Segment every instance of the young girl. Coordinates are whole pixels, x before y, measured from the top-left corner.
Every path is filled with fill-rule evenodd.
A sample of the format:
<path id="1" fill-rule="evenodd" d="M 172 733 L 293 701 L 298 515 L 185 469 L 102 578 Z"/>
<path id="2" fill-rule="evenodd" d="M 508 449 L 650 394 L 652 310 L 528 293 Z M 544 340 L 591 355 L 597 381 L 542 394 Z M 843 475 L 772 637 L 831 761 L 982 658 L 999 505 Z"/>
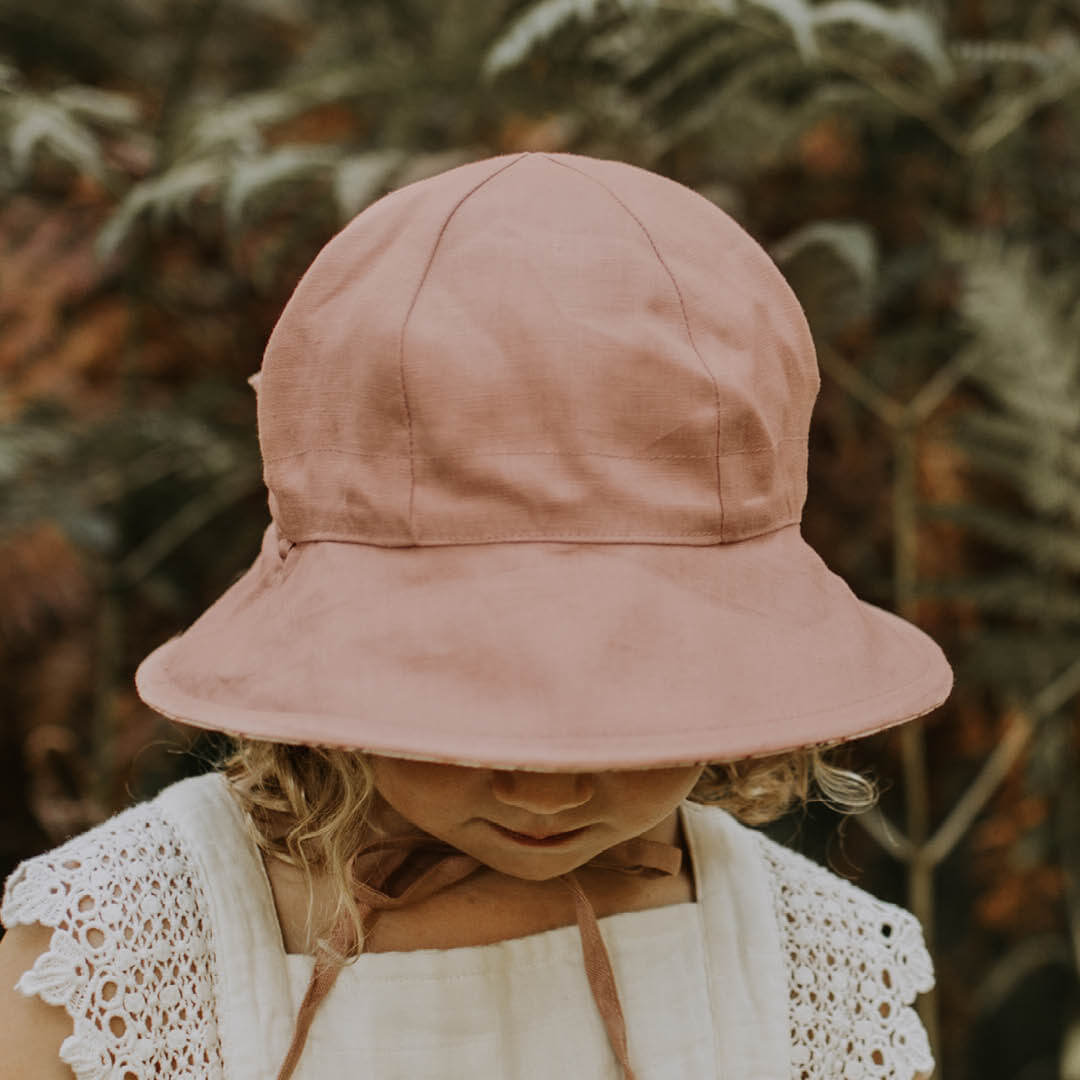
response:
<path id="1" fill-rule="evenodd" d="M 184 781 L 16 869 L 6 883 L 0 956 L 0 1078 L 311 1080 L 330 1077 L 636 1080 L 914 1080 L 934 1066 L 912 1003 L 934 980 L 917 921 L 752 830 L 816 788 L 850 810 L 866 804 L 868 784 L 827 762 L 821 748 L 924 715 L 948 698 L 953 674 L 939 646 L 911 623 L 857 598 L 801 538 L 808 428 L 820 381 L 810 332 L 795 297 L 763 250 L 721 210 L 680 184 L 625 163 L 537 151 L 477 161 L 394 191 L 365 210 L 320 252 L 283 311 L 253 382 L 271 518 L 256 562 L 193 625 L 152 652 L 135 672 L 140 697 L 166 717 L 235 735 L 235 749 L 218 770 Z"/>

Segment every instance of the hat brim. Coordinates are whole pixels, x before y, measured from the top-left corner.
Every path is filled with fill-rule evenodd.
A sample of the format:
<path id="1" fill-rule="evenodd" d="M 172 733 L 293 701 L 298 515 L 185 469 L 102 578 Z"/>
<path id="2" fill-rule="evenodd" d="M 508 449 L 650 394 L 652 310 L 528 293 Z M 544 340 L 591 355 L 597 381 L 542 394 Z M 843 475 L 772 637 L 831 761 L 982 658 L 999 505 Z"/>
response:
<path id="1" fill-rule="evenodd" d="M 660 767 L 738 759 L 866 735 L 928 713 L 948 699 L 954 674 L 939 644 L 912 623 L 858 598 L 805 541 L 797 524 L 732 544 L 530 542 L 395 547 L 322 540 L 293 545 L 282 559 L 276 525 L 270 522 L 257 560 L 196 622 L 145 657 L 134 676 L 139 695 L 151 708 L 181 723 L 257 738 L 364 750 L 383 755 L 494 768 L 557 771 Z"/>

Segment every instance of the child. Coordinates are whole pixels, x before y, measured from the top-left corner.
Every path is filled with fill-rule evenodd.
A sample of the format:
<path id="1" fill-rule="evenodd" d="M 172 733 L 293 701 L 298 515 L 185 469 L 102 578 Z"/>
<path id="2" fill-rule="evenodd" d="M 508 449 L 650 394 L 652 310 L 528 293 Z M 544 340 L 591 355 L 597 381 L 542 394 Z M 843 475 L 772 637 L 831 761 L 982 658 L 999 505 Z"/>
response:
<path id="1" fill-rule="evenodd" d="M 190 627 L 149 654 L 135 674 L 140 697 L 167 717 L 237 737 L 228 761 L 19 866 L 5 885 L 0 977 L 0 1078 L 77 1076 L 79 1080 L 375 1078 L 841 1080 L 914 1080 L 934 1067 L 912 1001 L 934 981 L 917 921 L 752 830 L 816 787 L 850 810 L 866 804 L 866 781 L 827 763 L 821 748 L 924 715 L 948 698 L 953 674 L 939 646 L 915 626 L 857 598 L 801 538 L 808 428 L 820 377 L 802 308 L 765 252 L 730 217 L 684 186 L 631 165 L 576 155 L 530 152 L 477 161 L 394 191 L 364 211 L 323 249 L 297 287 L 272 334 L 254 388 L 271 519 L 255 564 Z"/>

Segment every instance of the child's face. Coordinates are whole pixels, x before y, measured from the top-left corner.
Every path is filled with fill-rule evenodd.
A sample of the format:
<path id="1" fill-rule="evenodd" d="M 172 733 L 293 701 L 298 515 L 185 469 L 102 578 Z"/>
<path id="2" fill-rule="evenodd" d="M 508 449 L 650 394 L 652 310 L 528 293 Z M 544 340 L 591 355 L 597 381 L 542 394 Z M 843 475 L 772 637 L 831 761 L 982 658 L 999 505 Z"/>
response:
<path id="1" fill-rule="evenodd" d="M 653 769 L 565 773 L 509 771 L 431 763 L 370 755 L 379 799 L 374 814 L 391 833 L 415 826 L 471 855 L 498 872 L 530 880 L 545 880 L 569 872 L 615 844 L 639 836 L 674 845 L 678 836 L 677 806 L 695 786 L 705 766 L 697 765 Z M 585 827 L 581 833 L 557 846 L 540 847 L 523 844 L 501 833 L 495 826 L 540 836 Z"/>

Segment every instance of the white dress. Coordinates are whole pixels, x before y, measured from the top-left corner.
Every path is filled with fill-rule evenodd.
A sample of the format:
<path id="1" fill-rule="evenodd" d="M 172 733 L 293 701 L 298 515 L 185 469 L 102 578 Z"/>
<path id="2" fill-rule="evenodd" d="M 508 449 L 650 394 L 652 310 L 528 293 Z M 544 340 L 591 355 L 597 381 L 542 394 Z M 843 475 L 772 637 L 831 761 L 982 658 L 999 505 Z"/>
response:
<path id="1" fill-rule="evenodd" d="M 285 953 L 266 871 L 220 774 L 185 779 L 62 845 L 20 864 L 6 882 L 0 917 L 5 926 L 36 922 L 55 928 L 50 947 L 16 983 L 20 991 L 66 1007 L 74 1025 L 60 1052 L 79 1080 L 273 1080 L 285 1054 L 314 960 Z M 599 918 L 627 1026 L 629 1055 L 640 1080 L 909 1080 L 933 1066 L 925 1034 L 911 1003 L 934 982 L 918 921 L 733 819 L 721 809 L 684 801 L 679 808 L 694 875 L 697 901 Z M 574 924 L 490 945 L 365 954 L 343 971 L 317 1013 L 295 1074 L 296 1080 L 368 1077 L 378 1080 L 618 1080 L 620 1073 L 585 976 L 578 927 Z"/>

